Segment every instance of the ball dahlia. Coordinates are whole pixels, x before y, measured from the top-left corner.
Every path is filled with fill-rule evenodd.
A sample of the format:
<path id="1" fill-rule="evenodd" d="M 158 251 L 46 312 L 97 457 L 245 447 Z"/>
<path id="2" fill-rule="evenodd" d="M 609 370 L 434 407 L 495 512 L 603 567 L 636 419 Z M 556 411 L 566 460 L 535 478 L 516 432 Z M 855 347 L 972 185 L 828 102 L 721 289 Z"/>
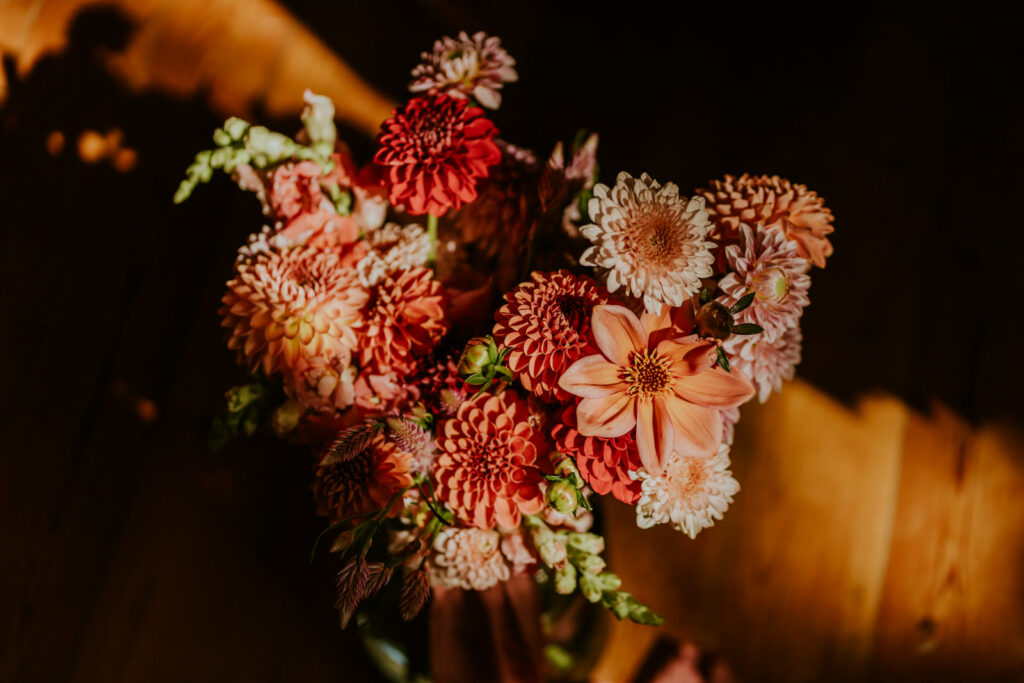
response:
<path id="1" fill-rule="evenodd" d="M 629 436 L 606 438 L 581 435 L 578 429 L 575 406 L 569 406 L 561 414 L 561 421 L 552 428 L 551 435 L 557 450 L 573 457 L 583 479 L 597 494 L 604 495 L 610 493 L 619 500 L 627 504 L 634 504 L 639 497 L 641 484 L 629 474 L 642 467 L 635 441 Z"/>
<path id="2" fill-rule="evenodd" d="M 334 356 L 345 367 L 357 341 L 352 327 L 360 325 L 360 311 L 369 296 L 359 284 L 356 271 L 342 264 L 342 257 L 338 251 L 303 247 L 294 249 L 261 251 L 236 263 L 236 275 L 228 284 L 219 312 L 223 317 L 222 326 L 231 331 L 227 347 L 238 351 L 239 362 L 252 370 L 261 367 L 268 376 L 284 368 L 295 368 L 304 363 L 312 364 L 327 356 Z"/>
<path id="3" fill-rule="evenodd" d="M 774 339 L 767 338 L 764 334 L 735 336 L 724 343 L 724 348 L 729 358 L 730 366 L 750 378 L 756 390 L 759 401 L 764 404 L 773 391 L 781 391 L 782 380 L 792 380 L 795 374 L 795 369 L 801 359 L 802 333 L 798 325 L 790 328 Z"/>
<path id="4" fill-rule="evenodd" d="M 810 262 L 798 254 L 797 244 L 787 239 L 781 229 L 758 226 L 755 230 L 745 224 L 740 226 L 741 242 L 726 247 L 726 256 L 732 271 L 720 280 L 719 285 L 722 292 L 721 303 L 729 308 L 751 291 L 756 294 L 751 304 L 736 316 L 736 322 L 760 324 L 766 338 L 773 339 L 797 324 L 804 308 L 810 303 L 808 293 L 811 281 L 809 274 Z"/>
<path id="5" fill-rule="evenodd" d="M 484 529 L 490 529 L 497 525 L 511 529 L 519 524 L 522 513 L 535 514 L 545 506 L 540 487 L 543 475 L 537 466 L 538 457 L 546 453 L 543 433 L 529 423 L 530 412 L 527 402 L 507 391 L 499 395 L 484 394 L 462 404 L 455 418 L 443 421 L 439 428 L 438 445 L 440 453 L 434 471 L 437 482 L 437 495 L 463 522 Z"/>
<path id="6" fill-rule="evenodd" d="M 472 96 L 483 106 L 493 110 L 499 108 L 501 101 L 500 90 L 504 84 L 518 80 L 514 59 L 500 46 L 500 38 L 479 31 L 471 36 L 462 30 L 455 39 L 448 37 L 435 41 L 433 51 L 421 53 L 422 62 L 411 71 L 414 78 L 408 89 L 413 92 L 443 92 L 456 97 Z"/>
<path id="7" fill-rule="evenodd" d="M 494 530 L 449 528 L 441 531 L 434 540 L 428 566 L 432 582 L 443 587 L 470 590 L 484 590 L 510 578 L 510 569 L 501 550 L 501 535 Z"/>
<path id="8" fill-rule="evenodd" d="M 413 98 L 402 110 L 396 109 L 392 117 L 383 123 L 374 161 L 385 168 L 389 200 L 395 206 L 402 206 L 411 214 L 443 215 L 450 207 L 456 209 L 476 198 L 478 181 L 488 176 L 489 168 L 500 160 L 501 154 L 493 139 L 497 133 L 495 126 L 485 117 L 482 109 L 469 106 L 466 100 L 443 94 Z"/>
<path id="9" fill-rule="evenodd" d="M 804 185 L 796 184 L 778 176 L 752 176 L 745 174 L 737 178 L 728 174 L 721 180 L 710 181 L 708 189 L 697 190 L 706 200 L 708 212 L 715 226 L 712 237 L 721 242 L 735 241 L 741 223 L 781 228 L 788 238 L 798 244 L 799 254 L 819 267 L 825 267 L 827 257 L 833 253 L 833 247 L 826 236 L 834 232 L 832 211 L 824 206 L 824 200 Z"/>
<path id="10" fill-rule="evenodd" d="M 641 528 L 649 528 L 657 524 L 669 523 L 675 528 L 693 538 L 703 529 L 712 526 L 716 520 L 721 519 L 740 487 L 730 472 L 729 447 L 723 443 L 715 455 L 709 458 L 697 458 L 674 455 L 668 461 L 659 475 L 652 475 L 642 468 L 636 475 L 642 486 L 642 492 L 636 505 L 637 525 Z"/>
<path id="11" fill-rule="evenodd" d="M 590 278 L 560 270 L 552 273 L 533 272 L 530 281 L 522 283 L 505 295 L 505 303 L 497 312 L 493 334 L 497 344 L 511 348 L 506 365 L 518 375 L 523 387 L 545 401 L 564 402 L 571 396 L 558 385 L 558 380 L 564 370 L 579 358 L 597 352 L 590 337 L 590 316 L 594 306 L 608 302 L 607 292 Z"/>
<path id="12" fill-rule="evenodd" d="M 359 353 L 361 366 L 374 368 L 375 375 L 390 371 L 409 373 L 415 369 L 417 358 L 428 353 L 448 330 L 449 325 L 445 311 L 445 298 L 442 286 L 433 276 L 433 271 L 425 267 L 391 273 L 378 285 L 370 289 L 370 298 L 363 311 L 363 325 L 359 339 Z"/>
<path id="13" fill-rule="evenodd" d="M 663 186 L 646 174 L 637 179 L 622 171 L 612 188 L 600 183 L 595 186 L 587 209 L 593 223 L 581 227 L 582 234 L 594 244 L 583 253 L 579 263 L 607 270 L 607 289 L 613 293 L 622 288 L 626 294 L 642 299 L 647 312 L 658 314 L 664 305 L 679 307 L 683 301 L 700 290 L 700 278 L 711 277 L 713 257 L 709 249 L 714 243 L 705 241 L 710 225 L 703 198 L 680 198 L 678 187 L 671 182 Z"/>
<path id="14" fill-rule="evenodd" d="M 339 520 L 352 515 L 378 510 L 387 505 L 397 493 L 412 485 L 413 481 L 408 468 L 407 456 L 395 445 L 378 432 L 368 448 L 351 459 L 318 466 L 315 475 L 313 490 L 320 514 Z M 390 514 L 397 514 L 401 509 L 401 505 L 396 505 Z"/>

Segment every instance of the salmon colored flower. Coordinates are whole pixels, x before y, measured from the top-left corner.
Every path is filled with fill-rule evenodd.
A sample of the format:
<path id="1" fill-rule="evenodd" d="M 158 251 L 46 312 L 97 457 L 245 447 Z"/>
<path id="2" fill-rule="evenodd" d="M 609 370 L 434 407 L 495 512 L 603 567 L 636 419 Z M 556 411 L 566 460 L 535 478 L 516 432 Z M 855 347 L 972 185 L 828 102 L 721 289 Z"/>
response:
<path id="1" fill-rule="evenodd" d="M 641 493 L 641 484 L 629 474 L 639 469 L 641 464 L 636 444 L 632 437 L 625 435 L 609 439 L 582 435 L 578 429 L 575 406 L 568 406 L 561 414 L 561 421 L 552 428 L 551 435 L 559 452 L 572 456 L 584 481 L 599 495 L 611 494 L 617 499 L 627 504 L 635 504 Z"/>
<path id="2" fill-rule="evenodd" d="M 390 203 L 404 207 L 409 213 L 419 215 L 427 213 L 437 216 L 443 215 L 449 208 L 456 209 L 477 198 L 477 182 L 489 175 L 489 167 L 501 160 L 501 153 L 493 139 L 497 133 L 496 127 L 485 117 L 482 108 L 469 106 L 466 100 L 443 94 L 414 98 L 402 109 L 396 109 L 392 117 L 383 123 L 374 162 L 384 167 Z"/>
<path id="3" fill-rule="evenodd" d="M 455 418 L 443 421 L 439 429 L 438 444 L 440 454 L 436 462 L 437 495 L 464 523 L 489 530 L 497 525 L 507 528 L 517 527 L 523 514 L 536 514 L 545 506 L 540 487 L 542 473 L 536 466 L 538 457 L 546 451 L 543 433 L 530 423 L 530 410 L 527 402 L 519 398 L 510 390 L 499 395 L 484 394 L 462 404 Z"/>
<path id="4" fill-rule="evenodd" d="M 408 456 L 379 432 L 366 450 L 347 461 L 336 461 L 330 464 L 317 466 L 314 482 L 314 496 L 318 504 L 318 512 L 333 519 L 342 519 L 352 515 L 381 509 L 403 489 L 412 485 L 412 478 L 408 466 Z M 396 514 L 402 509 L 400 504 L 394 507 L 390 514 Z"/>
<path id="5" fill-rule="evenodd" d="M 634 431 L 641 462 L 650 473 L 657 474 L 672 452 L 697 458 L 715 453 L 723 435 L 721 411 L 741 404 L 755 394 L 752 385 L 737 372 L 731 374 L 715 366 L 716 348 L 714 343 L 692 336 L 661 339 L 659 332 L 670 316 L 645 316 L 642 320 L 625 307 L 614 305 L 595 306 L 591 319 L 591 330 L 600 353 L 581 358 L 563 374 L 559 383 L 563 389 L 583 399 L 577 407 L 578 430 L 585 436 L 614 438 Z"/>

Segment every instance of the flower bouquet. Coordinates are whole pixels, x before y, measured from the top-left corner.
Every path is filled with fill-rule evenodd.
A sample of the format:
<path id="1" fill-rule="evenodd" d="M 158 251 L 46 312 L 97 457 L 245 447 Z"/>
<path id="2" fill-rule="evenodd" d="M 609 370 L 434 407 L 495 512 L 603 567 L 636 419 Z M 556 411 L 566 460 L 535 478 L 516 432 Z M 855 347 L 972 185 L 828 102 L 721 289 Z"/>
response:
<path id="1" fill-rule="evenodd" d="M 558 142 L 546 161 L 501 139 L 485 109 L 498 110 L 504 85 L 517 79 L 514 62 L 494 36 L 461 34 L 438 41 L 413 71 L 412 98 L 382 123 L 373 158 L 361 166 L 337 136 L 330 100 L 307 92 L 302 129 L 293 139 L 234 117 L 214 132 L 215 149 L 199 152 L 175 198 L 178 203 L 220 169 L 261 201 L 267 224 L 241 247 L 220 309 L 230 348 L 252 378 L 227 392 L 228 410 L 214 422 L 213 442 L 265 429 L 312 446 L 313 492 L 320 513 L 330 521 L 313 552 L 335 556 L 341 626 L 387 603 L 406 621 L 417 617 L 435 589 L 482 591 L 518 575 L 534 577 L 552 595 L 574 594 L 640 624 L 659 625 L 663 619 L 628 592 L 601 557 L 605 540 L 591 530 L 593 502 L 606 494 L 634 507 L 639 528 L 668 523 L 691 538 L 722 517 L 740 486 L 730 473 L 729 451 L 740 405 L 756 395 L 762 402 L 792 374 L 800 356 L 800 317 L 808 302 L 809 270 L 831 254 L 832 214 L 813 191 L 775 176 L 727 176 L 686 198 L 675 184 L 620 172 L 609 185 L 598 182 L 597 135 L 580 134 L 570 147 Z"/>

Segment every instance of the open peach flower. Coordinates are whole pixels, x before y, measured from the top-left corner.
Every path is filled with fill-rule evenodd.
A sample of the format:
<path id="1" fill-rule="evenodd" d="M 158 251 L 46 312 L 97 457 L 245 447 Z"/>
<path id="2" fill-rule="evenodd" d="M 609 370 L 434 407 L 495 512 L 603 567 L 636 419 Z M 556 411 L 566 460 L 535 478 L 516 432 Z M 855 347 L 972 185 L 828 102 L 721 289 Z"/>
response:
<path id="1" fill-rule="evenodd" d="M 738 406 L 753 396 L 755 390 L 748 380 L 737 372 L 730 373 L 714 366 L 716 352 L 714 343 L 693 336 L 665 338 L 662 328 L 669 324 L 668 316 L 645 315 L 640 320 L 630 309 L 617 305 L 599 305 L 593 309 L 590 330 L 601 353 L 584 357 L 568 368 L 559 381 L 561 388 L 583 399 L 577 407 L 578 430 L 582 435 L 612 438 L 634 431 L 640 458 L 648 472 L 660 473 L 662 464 L 674 452 L 693 457 L 705 457 L 715 454 L 722 437 L 721 410 Z"/>

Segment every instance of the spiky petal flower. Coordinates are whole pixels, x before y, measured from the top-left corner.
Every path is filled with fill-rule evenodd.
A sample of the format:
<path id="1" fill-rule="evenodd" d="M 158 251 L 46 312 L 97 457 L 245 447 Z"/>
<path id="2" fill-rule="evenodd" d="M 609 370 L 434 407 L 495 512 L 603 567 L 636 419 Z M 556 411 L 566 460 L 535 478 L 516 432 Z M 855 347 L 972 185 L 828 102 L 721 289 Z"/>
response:
<path id="1" fill-rule="evenodd" d="M 391 273 L 378 285 L 370 290 L 370 300 L 363 311 L 364 323 L 359 340 L 359 356 L 362 367 L 373 366 L 376 375 L 388 372 L 410 373 L 414 370 L 417 358 L 427 354 L 450 327 L 445 312 L 444 292 L 442 286 L 433 276 L 433 271 L 425 267 Z"/>
<path id="2" fill-rule="evenodd" d="M 540 430 L 530 424 L 529 405 L 509 390 L 499 395 L 483 394 L 462 404 L 455 418 L 443 421 L 439 427 L 438 445 L 440 452 L 434 471 L 437 482 L 437 495 L 463 522 L 485 529 L 498 525 L 508 528 L 517 527 L 523 514 L 535 514 L 545 506 L 540 487 L 542 475 L 537 466 L 538 457 L 545 452 L 545 441 Z"/>
<path id="3" fill-rule="evenodd" d="M 436 456 L 437 448 L 433 434 L 408 417 L 393 416 L 384 420 L 388 430 L 387 436 L 400 450 L 408 455 L 409 467 L 410 471 L 417 473 L 428 472 Z"/>
<path id="4" fill-rule="evenodd" d="M 590 278 L 561 270 L 552 273 L 533 272 L 529 282 L 522 283 L 504 297 L 506 302 L 496 313 L 496 323 L 493 333 L 497 343 L 512 349 L 507 358 L 507 367 L 518 375 L 523 387 L 545 401 L 562 402 L 568 400 L 570 395 L 558 385 L 558 379 L 566 368 L 581 357 L 597 352 L 590 336 L 590 315 L 594 306 L 608 302 L 607 293 Z"/>
<path id="5" fill-rule="evenodd" d="M 366 241 L 369 247 L 367 255 L 360 260 L 357 267 L 361 284 L 367 288 L 380 284 L 392 271 L 409 270 L 427 265 L 432 247 L 431 240 L 426 231 L 417 223 L 404 226 L 391 222 L 378 229 L 369 232 Z"/>
<path id="6" fill-rule="evenodd" d="M 834 232 L 832 211 L 824 206 L 824 200 L 804 185 L 796 184 L 778 176 L 752 176 L 745 174 L 737 178 L 728 174 L 721 180 L 710 181 L 708 189 L 697 190 L 707 201 L 707 208 L 715 227 L 712 236 L 717 242 L 735 242 L 741 223 L 781 228 L 788 238 L 796 242 L 801 256 L 807 258 L 820 268 L 825 266 L 827 257 L 833 253 L 833 247 L 826 236 Z"/>
<path id="7" fill-rule="evenodd" d="M 634 432 L 640 458 L 647 471 L 657 474 L 668 457 L 677 451 L 684 455 L 707 457 L 714 453 L 723 436 L 720 411 L 740 405 L 754 394 L 753 386 L 738 372 L 729 373 L 714 366 L 716 350 L 714 343 L 692 336 L 666 338 L 663 326 L 672 326 L 670 315 L 646 315 L 640 320 L 627 308 L 616 305 L 602 305 L 594 308 L 591 319 L 592 333 L 600 353 L 582 358 L 569 367 L 560 379 L 560 387 L 582 399 L 577 408 L 578 431 L 583 435 L 613 438 Z"/>
<path id="8" fill-rule="evenodd" d="M 729 358 L 730 366 L 749 377 L 757 391 L 759 402 L 764 403 L 773 391 L 781 391 L 782 380 L 792 380 L 795 374 L 795 369 L 801 359 L 802 333 L 798 325 L 787 330 L 774 340 L 766 338 L 764 334 L 752 335 L 737 335 L 725 342 L 724 348 Z"/>
<path id="9" fill-rule="evenodd" d="M 763 328 L 766 338 L 773 339 L 797 324 L 804 308 L 809 304 L 808 291 L 812 280 L 808 274 L 810 262 L 798 254 L 797 244 L 787 239 L 781 229 L 758 226 L 755 230 L 746 225 L 740 225 L 741 243 L 726 246 L 726 256 L 732 271 L 720 280 L 719 286 L 723 294 L 720 302 L 728 307 L 750 292 L 756 293 L 752 303 L 735 317 L 738 323 L 755 323 Z"/>
<path id="10" fill-rule="evenodd" d="M 432 546 L 433 553 L 429 559 L 430 575 L 433 583 L 449 588 L 460 588 L 466 590 L 484 590 L 510 578 L 510 569 L 501 550 L 501 535 L 494 530 L 447 528 L 438 533 Z"/>
<path id="11" fill-rule="evenodd" d="M 602 495 L 610 493 L 619 500 L 627 504 L 634 504 L 640 495 L 640 483 L 629 474 L 640 468 L 641 464 L 635 440 L 628 436 L 605 438 L 582 435 L 578 429 L 575 406 L 569 406 L 561 413 L 560 422 L 552 428 L 551 435 L 559 452 L 572 456 L 582 477 L 595 493 Z"/>
<path id="12" fill-rule="evenodd" d="M 415 80 L 408 86 L 411 92 L 444 92 L 457 97 L 473 96 L 482 106 L 492 109 L 498 109 L 501 102 L 500 90 L 504 84 L 518 80 L 514 59 L 500 46 L 500 38 L 479 31 L 471 36 L 462 30 L 455 39 L 446 36 L 436 41 L 432 52 L 424 52 L 421 56 L 422 62 L 413 69 L 412 74 Z"/>
<path id="13" fill-rule="evenodd" d="M 677 306 L 700 289 L 700 278 L 711 277 L 713 257 L 709 249 L 715 244 L 705 241 L 710 225 L 703 198 L 681 198 L 676 184 L 668 183 L 663 186 L 646 174 L 637 179 L 621 171 L 613 188 L 600 183 L 595 186 L 588 207 L 592 223 L 581 227 L 582 234 L 594 244 L 583 253 L 579 263 L 607 271 L 607 289 L 613 293 L 622 288 L 626 294 L 642 299 L 648 313 L 659 313 L 664 305 Z"/>
<path id="14" fill-rule="evenodd" d="M 385 168 L 389 201 L 395 206 L 402 206 L 411 214 L 443 215 L 449 208 L 455 209 L 477 198 L 477 183 L 488 176 L 489 168 L 500 160 L 501 154 L 493 139 L 497 133 L 495 126 L 485 117 L 482 109 L 468 106 L 468 101 L 441 94 L 414 98 L 403 108 L 395 110 L 392 117 L 382 124 L 382 131 L 377 140 L 379 147 L 373 160 Z"/>
<path id="15" fill-rule="evenodd" d="M 387 505 L 398 492 L 412 484 L 412 478 L 408 469 L 407 456 L 401 452 L 395 444 L 387 440 L 382 433 L 378 433 L 367 448 L 353 458 L 343 461 L 339 460 L 317 467 L 313 487 L 319 513 L 334 519 L 341 519 L 356 514 L 378 510 Z M 402 507 L 399 503 L 389 514 L 397 514 Z"/>
<path id="16" fill-rule="evenodd" d="M 306 247 L 287 250 L 273 249 L 258 253 L 236 264 L 236 275 L 228 284 L 219 313 L 223 316 L 222 326 L 230 330 L 228 348 L 238 351 L 239 362 L 252 370 L 261 367 L 268 376 L 284 368 L 297 368 L 304 363 L 313 364 L 327 356 L 338 358 L 341 366 L 346 366 L 357 341 L 352 327 L 359 325 L 361 308 L 367 300 L 367 292 L 359 285 L 355 269 L 343 266 L 339 251 Z"/>
<path id="17" fill-rule="evenodd" d="M 729 447 L 723 442 L 715 455 L 709 458 L 694 458 L 673 454 L 659 475 L 652 475 L 643 468 L 636 473 L 637 478 L 642 484 L 642 492 L 636 506 L 638 528 L 649 528 L 657 524 L 669 523 L 675 528 L 693 538 L 703 529 L 712 526 L 716 520 L 721 519 L 740 487 L 730 472 Z"/>

